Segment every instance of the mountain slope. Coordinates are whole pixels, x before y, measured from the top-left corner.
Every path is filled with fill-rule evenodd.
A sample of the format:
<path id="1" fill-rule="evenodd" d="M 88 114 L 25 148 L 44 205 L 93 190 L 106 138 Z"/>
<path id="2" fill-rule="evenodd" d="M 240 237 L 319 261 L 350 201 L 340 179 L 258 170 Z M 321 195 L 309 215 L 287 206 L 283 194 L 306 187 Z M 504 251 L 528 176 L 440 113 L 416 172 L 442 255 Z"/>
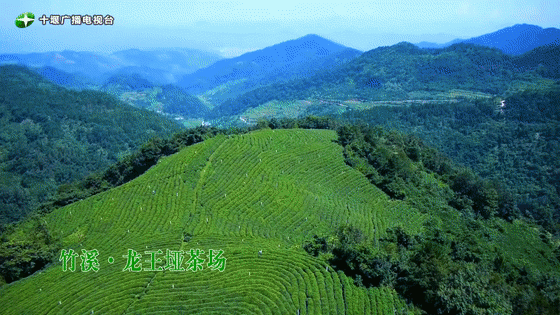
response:
<path id="1" fill-rule="evenodd" d="M 197 98 L 185 92 L 181 89 L 174 85 L 166 85 L 162 87 L 162 92 L 157 97 L 159 101 L 164 102 L 163 111 L 167 113 L 178 115 L 185 117 L 203 117 L 207 116 L 210 110 L 207 105 L 203 103 Z"/>
<path id="2" fill-rule="evenodd" d="M 82 313 L 124 313 L 177 312 L 194 308 L 207 313 L 218 309 L 220 313 L 258 313 L 268 310 L 279 313 L 314 313 L 331 314 L 359 312 L 393 314 L 393 308 L 412 310 L 389 288 L 356 288 L 344 273 L 337 273 L 320 259 L 308 255 L 301 247 L 303 240 L 315 234 L 331 232 L 335 226 L 347 221 L 358 226 L 373 237 L 382 236 L 387 227 L 401 224 L 411 233 L 419 231 L 423 216 L 401 202 L 391 201 L 358 172 L 344 164 L 341 147 L 333 142 L 337 133 L 326 130 L 264 130 L 245 135 L 231 137 L 219 136 L 187 148 L 163 160 L 143 175 L 124 185 L 52 212 L 43 218 L 54 237 L 62 239 L 64 249 L 98 249 L 99 272 L 63 272 L 59 262 L 41 272 L 0 288 L 0 303 L 11 301 L 6 314 L 48 312 Z M 124 271 L 128 249 L 133 249 L 147 258 L 146 250 L 163 251 L 157 258 L 163 258 L 166 250 L 204 250 L 202 271 Z M 207 268 L 209 249 L 222 250 L 227 264 L 222 272 Z M 106 261 L 110 256 L 116 260 L 112 265 Z M 143 268 L 149 268 L 149 263 L 142 262 Z M 186 253 L 183 267 L 188 266 Z"/>
<path id="3" fill-rule="evenodd" d="M 212 65 L 184 77 L 178 84 L 182 88 L 191 93 L 201 93 L 227 83 L 243 80 L 243 85 L 237 86 L 236 91 L 231 92 L 238 94 L 245 91 L 280 80 L 285 80 L 309 75 L 318 70 L 344 62 L 360 54 L 360 52 L 335 43 L 315 35 L 308 35 L 303 37 L 278 44 L 234 58 L 219 61 Z"/>
<path id="4" fill-rule="evenodd" d="M 386 128 L 416 135 L 446 154 L 456 162 L 467 166 L 485 178 L 498 180 L 504 183 L 504 188 L 516 201 L 514 211 L 535 221 L 552 233 L 560 235 L 560 169 L 560 122 L 560 84 L 552 84 L 551 88 L 543 85 L 499 98 L 480 98 L 476 100 L 463 99 L 457 102 L 443 102 L 439 104 L 412 104 L 408 106 L 378 106 L 364 111 L 350 111 L 343 114 L 344 119 L 350 122 L 363 121 L 372 126 L 380 125 Z M 503 99 L 506 105 L 504 109 L 500 106 Z"/>
<path id="5" fill-rule="evenodd" d="M 50 82 L 31 70 L 18 66 L 1 66 L 0 71 L 0 143 L 2 148 L 0 152 L 0 223 L 2 224 L 19 219 L 40 203 L 45 201 L 56 192 L 56 188 L 61 184 L 81 178 L 114 162 L 121 156 L 137 148 L 144 142 L 155 136 L 164 137 L 180 129 L 180 126 L 158 115 L 126 105 L 105 93 L 87 90 L 79 92 L 65 89 Z"/>
<path id="6" fill-rule="evenodd" d="M 55 84 L 62 86 L 69 89 L 80 90 L 89 88 L 93 86 L 94 82 L 83 75 L 77 74 L 72 74 L 50 66 L 45 66 L 40 68 L 32 69 L 47 79 Z"/>
<path id="7" fill-rule="evenodd" d="M 142 90 L 153 88 L 154 84 L 149 81 L 145 79 L 140 75 L 136 73 L 128 73 L 124 74 L 120 74 L 109 77 L 101 87 L 101 90 L 117 92 L 117 95 L 124 91 L 144 91 Z"/>
<path id="8" fill-rule="evenodd" d="M 181 120 L 184 118 L 197 118 L 206 117 L 210 111 L 207 105 L 203 103 L 200 99 L 171 84 L 159 86 L 145 79 L 142 75 L 135 73 L 128 73 L 115 75 L 106 80 L 100 89 L 122 100 L 135 107 L 153 110 Z"/>

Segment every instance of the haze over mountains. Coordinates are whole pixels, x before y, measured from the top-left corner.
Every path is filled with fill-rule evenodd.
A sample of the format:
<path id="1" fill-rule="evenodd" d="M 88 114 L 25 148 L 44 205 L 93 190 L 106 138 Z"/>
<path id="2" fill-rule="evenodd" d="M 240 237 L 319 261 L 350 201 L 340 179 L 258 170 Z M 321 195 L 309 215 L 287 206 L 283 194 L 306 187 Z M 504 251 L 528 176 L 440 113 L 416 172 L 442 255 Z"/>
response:
<path id="1" fill-rule="evenodd" d="M 176 82 L 179 77 L 211 64 L 222 58 L 216 54 L 199 50 L 183 48 L 172 49 L 166 48 L 155 50 L 143 51 L 136 49 L 118 51 L 108 55 L 89 52 L 79 52 L 66 50 L 58 52 L 20 54 L 8 54 L 0 55 L 0 64 L 17 64 L 35 68 L 52 67 L 79 77 L 85 77 L 93 84 L 101 84 L 112 75 L 127 73 L 138 73 L 155 84 L 167 84 Z"/>

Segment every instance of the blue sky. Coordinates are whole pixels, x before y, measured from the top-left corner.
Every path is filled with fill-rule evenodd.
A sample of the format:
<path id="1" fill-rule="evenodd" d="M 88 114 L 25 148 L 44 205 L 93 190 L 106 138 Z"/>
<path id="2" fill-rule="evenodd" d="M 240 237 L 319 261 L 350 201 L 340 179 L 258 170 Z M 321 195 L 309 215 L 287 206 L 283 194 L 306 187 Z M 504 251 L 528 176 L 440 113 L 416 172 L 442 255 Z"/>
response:
<path id="1" fill-rule="evenodd" d="M 466 38 L 477 36 L 520 23 L 534 24 L 543 27 L 560 27 L 560 13 L 557 0 L 549 1 L 462 0 L 360 1 L 294 1 L 290 0 L 274 1 L 232 1 L 118 0 L 96 1 L 57 0 L 49 1 L 9 1 L 1 0 L 3 9 L 0 14 L 0 53 L 59 51 L 64 50 L 93 51 L 109 53 L 116 50 L 132 48 L 179 47 L 199 48 L 218 52 L 225 56 L 233 56 L 313 33 L 351 47 L 365 51 L 384 45 L 390 45 L 404 40 L 412 42 L 427 41 L 444 42 L 457 38 Z M 29 28 L 19 29 L 14 25 L 15 17 L 26 11 L 33 12 L 38 19 L 42 14 L 51 15 L 93 14 L 112 15 L 115 19 L 115 26 L 41 25 L 41 21 L 36 21 Z"/>

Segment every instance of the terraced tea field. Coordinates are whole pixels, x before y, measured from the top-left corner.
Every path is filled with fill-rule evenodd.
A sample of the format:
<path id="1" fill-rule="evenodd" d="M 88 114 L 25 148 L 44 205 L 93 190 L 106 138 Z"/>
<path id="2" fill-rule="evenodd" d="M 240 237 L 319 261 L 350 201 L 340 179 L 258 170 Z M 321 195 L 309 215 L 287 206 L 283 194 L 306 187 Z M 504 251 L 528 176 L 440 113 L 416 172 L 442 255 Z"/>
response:
<path id="1" fill-rule="evenodd" d="M 54 236 L 63 239 L 65 248 L 82 254 L 82 249 L 98 251 L 99 271 L 81 272 L 81 258 L 76 258 L 76 272 L 62 271 L 62 261 L 52 265 L 41 272 L 0 288 L 0 303 L 3 314 L 146 314 L 150 313 L 197 314 L 406 314 L 414 312 L 392 289 L 382 288 L 367 289 L 355 286 L 351 278 L 333 270 L 324 262 L 302 250 L 302 242 L 316 234 L 332 233 L 340 224 L 348 222 L 360 228 L 375 240 L 383 235 L 387 227 L 399 225 L 412 233 L 419 231 L 424 217 L 399 201 L 392 201 L 361 174 L 344 163 L 342 148 L 335 143 L 336 132 L 328 130 L 291 130 L 263 130 L 236 136 L 219 136 L 185 149 L 162 160 L 143 175 L 124 185 L 54 211 L 44 219 Z M 173 261 L 166 259 L 166 249 L 173 251 L 186 250 L 182 267 L 189 270 L 190 249 L 201 249 L 202 269 L 179 271 L 151 271 L 150 251 L 163 250 L 156 257 L 155 270 Z M 125 270 L 129 248 L 141 254 L 142 271 Z M 222 272 L 209 267 L 211 249 L 216 253 L 222 249 L 225 262 Z"/>

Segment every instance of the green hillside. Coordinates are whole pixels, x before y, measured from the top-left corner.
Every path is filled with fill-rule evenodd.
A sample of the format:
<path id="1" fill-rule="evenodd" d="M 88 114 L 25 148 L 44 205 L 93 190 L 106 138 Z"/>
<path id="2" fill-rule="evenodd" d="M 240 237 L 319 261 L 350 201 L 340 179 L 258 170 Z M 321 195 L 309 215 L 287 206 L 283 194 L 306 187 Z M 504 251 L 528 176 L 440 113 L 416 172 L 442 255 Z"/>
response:
<path id="1" fill-rule="evenodd" d="M 72 91 L 56 85 L 30 70 L 19 66 L 1 66 L 0 71 L 0 159 L 0 231 L 3 224 L 15 221 L 25 216 L 40 203 L 47 201 L 55 192 L 59 185 L 77 180 L 106 167 L 134 150 L 153 137 L 166 137 L 179 130 L 181 126 L 154 113 L 131 107 L 105 93 L 87 90 L 81 91 Z"/>
<path id="2" fill-rule="evenodd" d="M 444 280 L 435 295 L 426 290 L 426 298 L 454 299 L 450 306 L 472 307 L 480 315 L 498 309 L 509 315 L 513 305 L 529 309 L 544 300 L 548 311 L 559 301 L 547 295 L 536 295 L 523 301 L 515 300 L 520 294 L 539 285 L 548 294 L 557 294 L 558 246 L 537 229 L 521 221 L 507 222 L 491 216 L 477 217 L 466 208 L 447 206 L 448 198 L 456 204 L 474 202 L 473 209 L 479 204 L 493 209 L 496 196 L 472 192 L 455 188 L 464 175 L 451 177 L 453 166 L 437 155 L 409 143 L 394 135 L 341 128 L 336 132 L 332 130 L 266 129 L 238 135 L 218 135 L 164 158 L 142 175 L 120 186 L 47 213 L 35 223 L 31 220 L 2 237 L 3 251 L 20 246 L 36 233 L 36 239 L 82 254 L 82 249 L 98 251 L 99 271 L 82 272 L 78 257 L 75 271 L 63 271 L 62 262 L 57 260 L 45 269 L 28 277 L 0 287 L 0 304 L 7 305 L 6 314 L 68 313 L 81 314 L 211 313 L 216 314 L 417 314 L 421 310 L 403 298 L 427 310 L 431 308 L 417 301 L 416 290 L 431 286 L 438 277 Z M 142 269 L 136 272 L 125 270 L 130 249 L 140 254 Z M 181 271 L 172 271 L 174 259 L 166 257 L 166 251 L 186 251 Z M 457 294 L 480 289 L 481 294 L 472 300 L 457 300 Z M 191 250 L 202 250 L 199 270 L 191 264 Z M 385 273 L 368 280 L 377 263 Z M 210 264 L 210 249 L 222 255 L 214 258 L 222 263 Z M 157 261 L 153 269 L 168 266 L 167 270 L 151 271 L 151 254 Z M 368 163 L 377 167 L 380 172 L 367 175 Z M 323 235 L 326 245 L 309 249 Z M 363 141 L 377 149 L 371 157 Z M 392 281 L 392 271 L 404 280 Z M 449 309 L 443 314 L 463 314 Z M 506 289 L 496 291 L 501 284 Z"/>
<path id="3" fill-rule="evenodd" d="M 98 249 L 100 267 L 98 272 L 63 272 L 59 262 L 39 273 L 0 288 L 0 302 L 10 306 L 6 314 L 39 313 L 141 313 L 161 311 L 169 312 L 238 313 L 322 313 L 361 312 L 365 309 L 370 313 L 393 314 L 393 309 L 411 309 L 389 288 L 368 289 L 353 287 L 351 279 L 328 268 L 325 262 L 309 255 L 301 248 L 303 240 L 315 234 L 332 233 L 335 226 L 346 222 L 356 225 L 374 237 L 382 236 L 387 227 L 402 225 L 411 233 L 421 230 L 422 215 L 400 202 L 391 201 L 381 191 L 370 185 L 367 179 L 344 163 L 341 147 L 334 143 L 336 132 L 324 130 L 306 131 L 296 130 L 266 130 L 233 137 L 219 136 L 187 148 L 177 154 L 163 159 L 142 176 L 122 186 L 54 211 L 43 218 L 53 237 L 63 240 L 63 249 Z M 188 250 L 192 248 L 222 250 L 227 261 L 224 272 L 205 269 L 194 272 L 150 271 L 133 272 L 123 271 L 126 261 L 122 256 L 132 249 L 144 254 L 144 250 Z M 109 255 L 115 258 L 114 265 L 107 262 Z"/>

